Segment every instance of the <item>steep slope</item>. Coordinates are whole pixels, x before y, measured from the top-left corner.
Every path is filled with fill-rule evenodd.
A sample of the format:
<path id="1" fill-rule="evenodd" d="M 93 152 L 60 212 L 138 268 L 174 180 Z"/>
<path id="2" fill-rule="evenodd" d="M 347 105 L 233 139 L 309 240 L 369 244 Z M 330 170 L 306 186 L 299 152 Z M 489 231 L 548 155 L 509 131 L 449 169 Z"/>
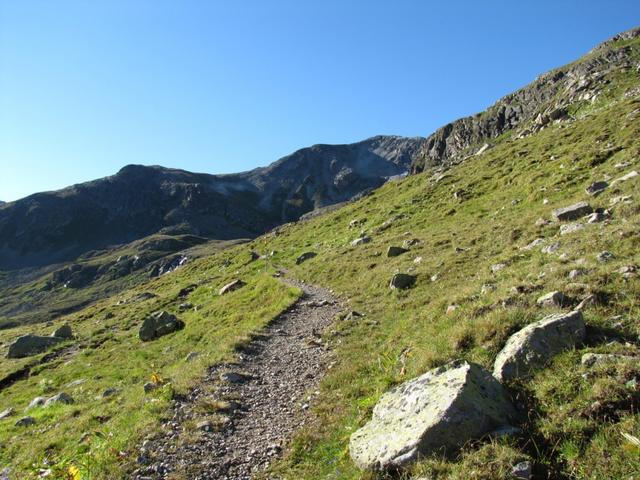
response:
<path id="1" fill-rule="evenodd" d="M 268 167 L 244 173 L 228 175 L 206 175 L 159 167 L 127 166 L 112 176 L 53 192 L 39 193 L 0 207 L 0 269 L 4 270 L 47 265 L 73 259 L 89 251 L 127 243 L 155 233 L 170 234 L 192 234 L 219 240 L 254 237 L 281 223 L 291 221 L 316 208 L 347 200 L 365 190 L 380 186 L 388 177 L 406 172 L 423 140 L 395 137 L 376 137 L 351 145 L 319 145 L 297 151 Z"/>
<path id="2" fill-rule="evenodd" d="M 302 294 L 279 283 L 280 269 L 288 269 L 287 275 L 329 288 L 358 315 L 340 315 L 326 331 L 313 333 L 306 343 L 332 350 L 333 360 L 317 392 L 290 401 L 286 408 L 311 411 L 312 418 L 286 448 L 280 463 L 271 467 L 273 476 L 291 479 L 383 479 L 387 475 L 357 470 L 347 452 L 350 435 L 367 421 L 379 397 L 395 385 L 459 358 L 489 368 L 512 333 L 550 313 L 568 311 L 591 294 L 593 302 L 584 308 L 587 335 L 585 343 L 554 358 L 528 380 L 507 386 L 526 416 L 517 430 L 499 440 L 484 439 L 467 444 L 459 453 L 425 457 L 399 474 L 402 478 L 469 479 L 513 479 L 512 466 L 530 460 L 535 478 L 579 479 L 632 478 L 640 469 L 640 458 L 634 440 L 640 430 L 640 369 L 637 362 L 614 362 L 593 367 L 581 362 L 582 355 L 593 353 L 639 356 L 640 185 L 640 112 L 640 78 L 636 69 L 610 69 L 601 80 L 601 94 L 594 102 L 569 104 L 573 116 L 525 136 L 510 131 L 494 140 L 493 148 L 442 171 L 435 168 L 386 184 L 368 196 L 341 209 L 307 221 L 285 225 L 248 243 L 195 261 L 174 272 L 133 288 L 122 298 L 110 298 L 56 321 L 51 327 L 23 326 L 0 332 L 0 354 L 20 334 L 41 333 L 69 321 L 77 337 L 30 359 L 8 359 L 0 363 L 0 403 L 16 412 L 0 421 L 0 461 L 15 478 L 36 478 L 49 469 L 62 477 L 73 466 L 89 478 L 131 478 L 134 472 L 151 478 L 180 477 L 182 467 L 195 468 L 195 464 L 162 466 L 162 453 L 149 460 L 148 442 L 170 430 L 176 446 L 197 444 L 207 433 L 199 422 L 221 429 L 243 414 L 242 397 L 214 403 L 205 400 L 220 378 L 209 378 L 210 367 L 248 355 L 251 337 L 265 339 L 258 332 Z M 158 310 L 169 310 L 185 321 L 184 329 L 151 342 L 140 342 L 137 330 L 148 313 Z M 589 202 L 603 221 L 553 222 L 552 210 L 583 201 Z M 74 396 L 74 404 L 24 409 L 37 395 L 51 397 L 62 391 Z M 640 63 L 640 39 L 620 40 L 603 47 L 611 51 L 623 49 L 632 65 Z M 416 276 L 413 289 L 391 290 L 388 282 L 397 271 Z M 189 397 L 200 417 L 182 423 L 172 412 Z M 537 297 L 552 291 L 565 292 L 567 304 L 538 306 Z M 247 285 L 226 295 L 215 294 L 223 285 L 240 277 Z M 585 190 L 595 182 L 609 183 L 602 193 L 594 197 Z M 384 255 L 389 246 L 404 246 L 408 251 L 396 256 Z M 36 424 L 17 427 L 16 419 L 29 414 Z M 316 254 L 304 262 L 296 261 L 305 251 Z M 266 255 L 249 262 L 252 250 Z M 371 240 L 352 244 L 365 233 Z M 154 384 L 146 393 L 143 387 L 151 378 Z M 145 471 L 156 464 L 165 470 Z"/>
<path id="3" fill-rule="evenodd" d="M 619 34 L 598 46 L 578 61 L 543 74 L 529 85 L 504 97 L 484 112 L 457 120 L 442 127 L 428 137 L 420 154 L 412 164 L 411 169 L 414 173 L 422 171 L 427 167 L 453 163 L 460 161 L 479 150 L 485 142 L 489 142 L 507 132 L 517 131 L 519 135 L 524 136 L 534 133 L 546 127 L 550 122 L 568 118 L 579 106 L 596 101 L 603 91 L 609 73 L 621 70 L 638 70 L 638 65 L 633 63 L 630 56 L 630 45 L 625 44 L 640 36 L 640 27 Z M 619 48 L 609 48 L 616 43 Z"/>

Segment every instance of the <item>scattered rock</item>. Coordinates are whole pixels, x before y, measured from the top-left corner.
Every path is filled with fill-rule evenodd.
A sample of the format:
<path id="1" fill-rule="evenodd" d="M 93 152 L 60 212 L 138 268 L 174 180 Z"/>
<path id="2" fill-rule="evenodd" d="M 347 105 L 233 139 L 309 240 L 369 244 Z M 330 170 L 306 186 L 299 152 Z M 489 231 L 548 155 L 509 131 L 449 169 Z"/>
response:
<path id="1" fill-rule="evenodd" d="M 541 253 L 550 254 L 554 253 L 560 248 L 561 244 L 558 242 L 555 242 L 541 249 Z"/>
<path id="2" fill-rule="evenodd" d="M 567 300 L 565 296 L 562 292 L 557 291 L 553 291 L 542 296 L 537 299 L 537 305 L 543 307 L 551 307 L 555 306 L 557 307 L 561 307 L 566 304 Z"/>
<path id="3" fill-rule="evenodd" d="M 585 309 L 598 304 L 598 298 L 595 294 L 590 294 L 579 303 L 575 310 L 580 311 L 584 311 Z"/>
<path id="4" fill-rule="evenodd" d="M 637 267 L 634 265 L 628 265 L 620 268 L 618 271 L 624 278 L 631 278 L 637 275 Z"/>
<path id="5" fill-rule="evenodd" d="M 393 275 L 390 282 L 389 287 L 392 289 L 405 289 L 409 288 L 415 284 L 416 280 L 416 276 L 408 274 L 402 273 L 398 273 Z"/>
<path id="6" fill-rule="evenodd" d="M 632 196 L 630 195 L 625 195 L 621 196 L 617 196 L 610 199 L 610 205 L 615 206 L 615 205 L 623 203 L 624 204 L 628 204 L 632 203 Z"/>
<path id="7" fill-rule="evenodd" d="M 496 273 L 502 270 L 506 267 L 506 264 L 504 263 L 497 263 L 499 264 L 495 264 L 490 267 L 492 272 L 495 273 Z"/>
<path id="8" fill-rule="evenodd" d="M 512 469 L 511 474 L 514 480 L 530 480 L 532 477 L 532 465 L 530 461 L 524 461 L 515 465 Z"/>
<path id="9" fill-rule="evenodd" d="M 592 196 L 596 196 L 600 194 L 607 188 L 609 184 L 605 181 L 596 181 L 590 185 L 585 189 L 586 193 Z"/>
<path id="10" fill-rule="evenodd" d="M 636 361 L 640 360 L 638 357 L 631 356 L 627 355 L 611 354 L 606 354 L 586 353 L 582 355 L 581 362 L 583 366 L 588 367 L 592 367 L 597 366 L 608 363 L 613 363 L 621 361 Z"/>
<path id="11" fill-rule="evenodd" d="M 185 361 L 187 362 L 191 362 L 195 360 L 200 354 L 199 352 L 191 352 L 186 356 Z"/>
<path id="12" fill-rule="evenodd" d="M 28 405 L 26 409 L 27 410 L 37 407 L 40 407 L 44 405 L 46 401 L 47 400 L 43 397 L 38 396 L 33 399 L 32 400 Z"/>
<path id="13" fill-rule="evenodd" d="M 193 308 L 193 304 L 192 304 L 188 302 L 184 302 L 186 303 L 182 303 L 178 306 L 178 310 L 181 311 L 185 311 L 189 310 Z"/>
<path id="14" fill-rule="evenodd" d="M 431 282 L 435 282 L 438 281 L 439 277 L 439 276 L 437 273 L 433 275 L 430 278 Z"/>
<path id="15" fill-rule="evenodd" d="M 210 432 L 214 430 L 214 425 L 211 421 L 207 420 L 200 422 L 196 424 L 196 428 L 199 430 Z"/>
<path id="16" fill-rule="evenodd" d="M 299 265 L 308 260 L 317 256 L 317 253 L 313 252 L 306 252 L 302 254 L 296 259 L 296 265 Z"/>
<path id="17" fill-rule="evenodd" d="M 487 294 L 496 290 L 497 288 L 495 284 L 483 284 L 481 288 L 481 294 Z"/>
<path id="18" fill-rule="evenodd" d="M 246 285 L 246 283 L 239 279 L 237 279 L 223 286 L 219 291 L 219 295 L 224 295 L 239 289 Z"/>
<path id="19" fill-rule="evenodd" d="M 579 269 L 574 269 L 569 272 L 568 277 L 570 279 L 575 279 L 579 277 L 584 275 L 584 271 Z"/>
<path id="20" fill-rule="evenodd" d="M 607 251 L 603 251 L 597 255 L 596 259 L 601 262 L 607 262 L 613 260 L 615 257 L 611 252 Z"/>
<path id="21" fill-rule="evenodd" d="M 186 297 L 197 288 L 197 284 L 191 284 L 185 287 L 184 287 L 179 291 L 178 296 L 180 298 L 184 298 Z"/>
<path id="22" fill-rule="evenodd" d="M 14 408 L 10 407 L 0 412 L 0 420 L 4 419 L 10 416 L 15 412 Z"/>
<path id="23" fill-rule="evenodd" d="M 113 387 L 109 387 L 111 388 L 107 388 L 102 394 L 102 397 L 105 398 L 111 397 L 119 392 L 119 389 Z"/>
<path id="24" fill-rule="evenodd" d="M 595 212 L 586 217 L 587 223 L 591 224 L 595 223 L 599 223 L 609 218 L 609 217 L 610 216 L 605 213 L 601 212 Z M 604 211 L 607 212 L 609 211 Z"/>
<path id="25" fill-rule="evenodd" d="M 74 400 L 71 396 L 63 392 L 47 399 L 44 405 L 45 408 L 57 404 L 73 404 Z"/>
<path id="26" fill-rule="evenodd" d="M 364 316 L 362 314 L 356 311 L 350 311 L 344 318 L 344 320 L 352 320 L 356 318 Z"/>
<path id="27" fill-rule="evenodd" d="M 457 310 L 460 306 L 456 304 L 452 304 L 447 307 L 446 314 L 451 314 Z"/>
<path id="28" fill-rule="evenodd" d="M 250 377 L 246 375 L 240 373 L 234 372 L 226 372 L 221 375 L 222 380 L 227 382 L 236 384 L 241 383 L 243 383 L 251 379 L 250 378 Z"/>
<path id="29" fill-rule="evenodd" d="M 456 361 L 428 372 L 384 394 L 374 408 L 371 421 L 351 435 L 349 449 L 351 458 L 360 469 L 371 470 L 383 470 L 406 465 L 432 452 L 455 451 L 470 440 L 479 438 L 501 426 L 509 424 L 518 416 L 502 386 L 486 371 L 479 365 L 462 361 Z"/>
<path id="30" fill-rule="evenodd" d="M 143 341 L 150 341 L 170 333 L 180 330 L 186 325 L 174 315 L 166 311 L 158 311 L 146 317 L 139 331 L 139 338 Z"/>
<path id="31" fill-rule="evenodd" d="M 160 384 L 153 382 L 148 382 L 144 384 L 143 388 L 145 393 L 148 393 L 155 390 L 161 386 Z"/>
<path id="32" fill-rule="evenodd" d="M 358 238 L 357 238 L 351 242 L 351 246 L 357 246 L 369 243 L 373 240 L 370 236 L 365 235 Z"/>
<path id="33" fill-rule="evenodd" d="M 510 337 L 505 346 L 500 352 L 495 360 L 493 374 L 499 381 L 506 381 L 528 377 L 533 370 L 545 366 L 553 356 L 563 351 L 579 345 L 585 338 L 586 329 L 581 312 L 574 311 L 566 314 L 557 314 L 548 316 L 541 320 L 525 327 Z"/>
<path id="34" fill-rule="evenodd" d="M 408 239 L 404 241 L 402 247 L 407 250 L 408 250 L 412 247 L 417 245 L 421 243 L 421 240 L 416 238 L 411 238 L 413 239 Z"/>
<path id="35" fill-rule="evenodd" d="M 65 339 L 72 339 L 73 337 L 73 332 L 71 326 L 67 323 L 65 323 L 65 324 L 58 328 L 53 332 L 51 336 L 54 337 Z"/>
<path id="36" fill-rule="evenodd" d="M 580 218 L 593 212 L 592 207 L 588 203 L 584 202 L 579 202 L 579 203 L 569 206 L 557 209 L 552 212 L 552 216 L 557 220 L 562 221 L 567 221 L 576 220 Z"/>
<path id="37" fill-rule="evenodd" d="M 573 223 L 569 224 L 565 224 L 560 226 L 560 235 L 570 234 L 584 229 L 585 225 L 581 223 Z"/>
<path id="38" fill-rule="evenodd" d="M 613 181 L 612 184 L 613 185 L 617 183 L 624 182 L 639 176 L 640 174 L 636 171 L 632 171 Z"/>
<path id="39" fill-rule="evenodd" d="M 64 340 L 62 338 L 54 337 L 49 337 L 33 335 L 24 335 L 15 340 L 9 347 L 8 351 L 7 358 L 21 358 L 31 356 L 45 351 Z"/>
<path id="40" fill-rule="evenodd" d="M 389 246 L 387 252 L 387 257 L 395 257 L 400 255 L 409 251 L 410 250 L 401 247 L 395 246 Z"/>
<path id="41" fill-rule="evenodd" d="M 548 220 L 541 218 L 540 218 L 536 220 L 535 225 L 535 226 L 540 227 L 542 227 L 548 225 L 550 222 Z"/>
<path id="42" fill-rule="evenodd" d="M 418 264 L 422 262 L 423 258 L 424 257 L 419 256 L 415 258 L 414 257 L 413 263 Z"/>
<path id="43" fill-rule="evenodd" d="M 36 422 L 34 418 L 30 416 L 25 416 L 17 421 L 14 426 L 20 427 L 24 427 L 31 426 L 36 424 Z"/>
<path id="44" fill-rule="evenodd" d="M 544 244 L 545 240 L 544 238 L 537 238 L 522 248 L 524 250 L 531 250 L 535 248 Z"/>

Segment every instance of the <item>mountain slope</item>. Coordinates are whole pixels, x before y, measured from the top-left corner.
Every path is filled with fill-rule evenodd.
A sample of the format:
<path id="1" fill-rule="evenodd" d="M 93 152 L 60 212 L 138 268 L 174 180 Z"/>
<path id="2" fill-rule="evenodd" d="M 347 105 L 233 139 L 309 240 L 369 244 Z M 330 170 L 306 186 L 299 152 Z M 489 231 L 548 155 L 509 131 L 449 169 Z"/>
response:
<path id="1" fill-rule="evenodd" d="M 351 145 L 318 145 L 297 151 L 267 167 L 233 175 L 207 175 L 159 167 L 127 166 L 112 176 L 53 192 L 39 193 L 0 207 L 0 269 L 5 270 L 46 265 L 71 260 L 88 251 L 127 243 L 155 233 L 170 234 L 192 234 L 220 240 L 254 237 L 281 223 L 295 220 L 313 209 L 344 201 L 368 189 L 378 187 L 389 177 L 406 172 L 423 140 L 379 136 Z"/>
<path id="2" fill-rule="evenodd" d="M 553 70 L 542 75 L 529 85 L 504 97 L 482 113 L 457 120 L 442 127 L 432 134 L 428 136 L 421 153 L 412 164 L 411 169 L 414 173 L 422 171 L 427 167 L 460 161 L 479 150 L 483 142 L 492 140 L 507 132 L 518 130 L 519 135 L 525 136 L 545 128 L 550 122 L 567 118 L 580 106 L 595 101 L 602 93 L 607 81 L 606 77 L 609 73 L 621 70 L 637 70 L 638 66 L 630 59 L 631 47 L 627 43 L 640 36 L 640 27 L 619 34 L 595 48 L 585 56 L 573 63 Z M 618 48 L 610 48 L 613 44 L 618 44 Z"/>
<path id="3" fill-rule="evenodd" d="M 572 115 L 522 137 L 512 130 L 493 140 L 493 148 L 441 170 L 427 166 L 422 173 L 388 183 L 365 198 L 310 221 L 285 225 L 248 243 L 194 261 L 172 273 L 133 287 L 124 296 L 101 301 L 83 310 L 57 319 L 52 327 L 26 326 L 0 331 L 0 354 L 19 334 L 41 333 L 70 322 L 76 336 L 48 354 L 2 362 L 0 403 L 21 413 L 36 396 L 52 396 L 63 391 L 73 396 L 75 404 L 33 408 L 26 412 L 37 423 L 26 427 L 15 426 L 18 414 L 0 421 L 0 460 L 18 478 L 37 478 L 47 468 L 62 475 L 77 466 L 87 478 L 190 477 L 182 473 L 199 465 L 170 464 L 162 474 L 149 468 L 164 461 L 161 454 L 149 460 L 146 441 L 170 430 L 176 447 L 196 448 L 207 433 L 197 426 L 206 421 L 214 428 L 231 424 L 242 412 L 242 398 L 228 398 L 226 404 L 203 401 L 203 394 L 216 386 L 205 381 L 212 365 L 237 361 L 236 354 L 251 355 L 248 340 L 273 318 L 296 301 L 301 292 L 286 287 L 276 279 L 285 268 L 290 276 L 330 288 L 349 308 L 363 315 L 341 315 L 325 332 L 316 332 L 307 341 L 309 348 L 331 348 L 332 362 L 318 391 L 290 401 L 287 412 L 312 411 L 312 415 L 272 470 L 273 476 L 291 479 L 384 479 L 386 474 L 359 471 L 348 457 L 349 436 L 371 417 L 371 411 L 382 394 L 396 385 L 455 359 L 465 359 L 489 368 L 512 333 L 550 313 L 567 311 L 592 294 L 596 300 L 583 310 L 588 332 L 585 344 L 556 357 L 528 381 L 509 385 L 510 392 L 527 415 L 516 432 L 499 440 L 482 439 L 453 454 L 426 457 L 399 474 L 402 478 L 469 479 L 513 479 L 512 468 L 522 461 L 531 461 L 534 478 L 580 479 L 631 478 L 640 470 L 640 458 L 632 440 L 640 431 L 640 369 L 637 363 L 619 362 L 590 367 L 581 363 L 582 354 L 595 353 L 640 356 L 639 319 L 640 176 L 631 173 L 640 170 L 640 77 L 634 67 L 607 70 L 601 81 L 601 94 L 593 101 L 569 104 Z M 137 331 L 148 313 L 159 310 L 174 312 L 186 323 L 183 329 L 151 342 L 140 342 Z M 551 222 L 553 210 L 584 200 L 608 219 L 593 224 L 582 218 L 570 223 Z M 640 40 L 620 40 L 602 47 L 613 51 L 624 48 L 631 65 L 640 63 Z M 388 281 L 396 271 L 416 275 L 414 288 L 391 291 Z M 538 296 L 560 290 L 568 296 L 568 305 L 538 306 Z M 201 417 L 182 422 L 171 409 L 189 399 Z M 222 286 L 239 277 L 248 285 L 225 295 L 216 294 Z M 584 190 L 596 181 L 609 183 L 602 194 L 593 197 Z M 406 244 L 407 253 L 386 257 L 387 248 Z M 303 263 L 296 261 L 304 251 L 317 254 Z M 351 243 L 364 233 L 372 237 L 368 243 Z M 143 385 L 153 378 L 157 388 L 146 393 Z M 267 255 L 249 262 L 250 251 Z"/>

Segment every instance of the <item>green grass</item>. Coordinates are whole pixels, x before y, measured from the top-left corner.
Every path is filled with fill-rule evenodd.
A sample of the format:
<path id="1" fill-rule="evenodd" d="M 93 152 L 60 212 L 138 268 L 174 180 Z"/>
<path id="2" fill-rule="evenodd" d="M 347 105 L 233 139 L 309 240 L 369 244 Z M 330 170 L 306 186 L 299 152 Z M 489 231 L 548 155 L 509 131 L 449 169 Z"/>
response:
<path id="1" fill-rule="evenodd" d="M 638 406 L 640 366 L 628 363 L 586 369 L 579 362 L 585 352 L 640 354 L 640 289 L 638 277 L 627 281 L 617 271 L 621 266 L 640 263 L 640 183 L 637 178 L 611 187 L 598 197 L 588 199 L 583 189 L 594 181 L 640 169 L 640 98 L 624 98 L 623 92 L 639 84 L 636 72 L 610 72 L 610 82 L 596 103 L 575 106 L 576 121 L 552 125 L 532 136 L 517 140 L 511 135 L 500 136 L 492 149 L 450 169 L 447 176 L 437 182 L 431 171 L 386 184 L 364 199 L 309 221 L 286 225 L 243 246 L 231 248 L 198 260 L 174 273 L 139 286 L 120 297 L 130 298 L 146 290 L 159 295 L 148 301 L 115 306 L 118 296 L 57 321 L 69 320 L 78 333 L 80 349 L 36 367 L 29 378 L 0 392 L 1 405 L 22 409 L 36 395 L 64 390 L 67 383 L 80 378 L 88 381 L 69 391 L 78 401 L 74 405 L 34 411 L 38 426 L 22 430 L 12 427 L 15 419 L 0 421 L 0 461 L 26 473 L 42 467 L 44 460 L 60 465 L 71 462 L 92 470 L 88 478 L 125 478 L 135 463 L 134 445 L 157 427 L 173 394 L 186 391 L 210 365 L 229 358 L 234 348 L 295 300 L 297 293 L 268 276 L 281 266 L 291 270 L 289 275 L 330 288 L 364 316 L 336 321 L 330 339 L 338 361 L 322 382 L 320 400 L 313 408 L 314 420 L 297 434 L 283 461 L 273 467 L 274 473 L 288 479 L 371 479 L 384 477 L 358 471 L 350 462 L 347 447 L 350 434 L 367 421 L 378 398 L 391 387 L 458 357 L 489 367 L 511 333 L 555 310 L 536 307 L 537 296 L 560 289 L 578 300 L 593 292 L 607 301 L 585 311 L 589 341 L 577 350 L 560 355 L 527 383 L 511 385 L 514 395 L 530 409 L 521 435 L 506 440 L 470 442 L 455 458 L 432 457 L 422 460 L 399 478 L 426 475 L 439 479 L 508 479 L 512 465 L 528 458 L 541 477 L 566 479 L 633 478 L 640 469 L 640 453 L 622 434 L 640 436 Z M 586 199 L 595 207 L 609 207 L 611 197 L 631 194 L 634 203 L 615 205 L 610 223 L 589 225 L 581 232 L 560 236 L 557 222 L 537 228 L 536 219 L 549 218 L 553 209 Z M 178 289 L 196 281 L 202 285 L 188 298 L 199 310 L 179 315 L 188 323 L 184 330 L 145 345 L 137 340 L 137 328 L 145 314 L 161 308 L 176 311 Z M 414 289 L 393 292 L 387 285 L 394 272 L 411 272 L 418 276 Z M 216 288 L 238 275 L 250 285 L 226 297 L 215 296 Z M 146 396 L 141 387 L 155 370 L 172 385 Z M 554 255 L 521 248 L 537 238 L 562 244 Z M 406 254 L 386 259 L 386 248 L 414 238 L 420 241 Z M 43 329 L 30 326 L 0 332 L 1 347 L 20 333 Z M 34 359 L 3 361 L 0 371 L 4 376 Z M 276 252 L 270 260 L 248 263 L 250 249 L 263 253 Z M 116 385 L 122 392 L 110 400 L 96 399 L 105 388 Z M 349 245 L 364 229 L 374 241 L 354 248 Z M 305 250 L 319 254 L 298 266 L 294 260 Z M 597 262 L 596 255 L 606 249 L 616 256 L 608 263 Z M 205 352 L 194 364 L 183 362 L 189 351 Z M 578 268 L 586 272 L 576 280 L 568 280 L 568 271 Z M 490 266 L 505 262 L 506 268 L 493 275 Z M 90 444 L 77 443 L 85 432 L 92 433 Z M 495 290 L 481 294 L 483 284 L 495 284 Z M 384 230 L 379 227 L 391 217 L 399 218 Z M 466 191 L 464 201 L 453 197 L 456 190 Z M 357 229 L 348 227 L 354 218 L 363 221 Z M 619 170 L 615 164 L 628 161 L 632 166 Z M 450 304 L 460 305 L 452 314 L 445 313 Z"/>

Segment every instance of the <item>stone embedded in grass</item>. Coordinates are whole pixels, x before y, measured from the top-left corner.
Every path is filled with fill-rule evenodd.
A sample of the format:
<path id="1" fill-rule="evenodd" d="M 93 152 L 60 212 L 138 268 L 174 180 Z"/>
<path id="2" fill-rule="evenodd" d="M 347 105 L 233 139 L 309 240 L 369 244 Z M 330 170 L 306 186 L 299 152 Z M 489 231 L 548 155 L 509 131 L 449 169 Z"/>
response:
<path id="1" fill-rule="evenodd" d="M 409 250 L 402 247 L 394 246 L 389 246 L 387 250 L 387 257 L 395 257 L 400 255 L 409 251 Z"/>
<path id="2" fill-rule="evenodd" d="M 502 270 L 506 267 L 506 264 L 504 263 L 499 263 L 491 266 L 490 268 L 492 272 L 492 273 L 496 273 Z"/>
<path id="3" fill-rule="evenodd" d="M 144 384 L 143 388 L 145 393 L 147 393 L 151 392 L 155 390 L 161 386 L 159 383 L 152 382 L 148 382 Z"/>
<path id="4" fill-rule="evenodd" d="M 548 316 L 539 321 L 525 327 L 510 337 L 504 347 L 499 353 L 495 361 L 493 374 L 499 381 L 507 381 L 528 378 L 534 370 L 545 366 L 556 354 L 575 347 L 584 341 L 586 329 L 581 312 L 575 311 L 565 314 L 556 314 Z"/>
<path id="5" fill-rule="evenodd" d="M 408 274 L 402 273 L 394 274 L 390 281 L 389 288 L 394 289 L 405 289 L 409 288 L 415 284 L 416 280 L 416 276 Z"/>
<path id="6" fill-rule="evenodd" d="M 535 225 L 535 226 L 540 227 L 542 227 L 548 225 L 550 222 L 548 220 L 541 218 L 540 218 L 536 220 Z"/>
<path id="7" fill-rule="evenodd" d="M 221 375 L 221 380 L 231 383 L 237 384 L 247 382 L 251 377 L 247 375 L 241 373 L 235 372 L 226 372 Z"/>
<path id="8" fill-rule="evenodd" d="M 570 224 L 565 224 L 560 226 L 560 232 L 559 230 L 560 235 L 564 235 L 574 233 L 584 229 L 585 225 L 581 223 L 572 223 Z"/>
<path id="9" fill-rule="evenodd" d="M 628 173 L 621 177 L 620 177 L 612 182 L 612 185 L 619 183 L 624 182 L 639 176 L 640 174 L 636 171 L 632 171 Z"/>
<path id="10" fill-rule="evenodd" d="M 530 461 L 524 461 L 519 463 L 514 466 L 511 471 L 511 475 L 514 480 L 530 480 L 532 476 L 532 465 Z"/>
<path id="11" fill-rule="evenodd" d="M 517 417 L 517 413 L 503 387 L 481 366 L 463 361 L 456 361 L 428 372 L 382 395 L 374 409 L 371 421 L 351 435 L 349 449 L 351 458 L 360 469 L 373 470 L 383 470 L 407 465 L 431 453 L 454 452 L 471 440 L 476 439 L 502 426 L 511 424 Z"/>
<path id="12" fill-rule="evenodd" d="M 602 222 L 610 217 L 608 210 L 603 211 L 605 212 L 595 212 L 586 217 L 587 223 L 591 224 L 595 223 L 599 223 Z"/>
<path id="13" fill-rule="evenodd" d="M 611 252 L 607 251 L 603 251 L 597 255 L 596 259 L 600 262 L 607 262 L 613 260 L 615 257 Z"/>
<path id="14" fill-rule="evenodd" d="M 31 356 L 45 351 L 63 341 L 63 338 L 53 337 L 49 337 L 34 335 L 24 335 L 15 340 L 9 347 L 7 355 L 7 358 L 21 358 Z"/>
<path id="15" fill-rule="evenodd" d="M 588 203 L 584 202 L 579 202 L 579 203 L 569 206 L 557 209 L 552 212 L 552 216 L 557 220 L 562 221 L 567 221 L 576 220 L 580 218 L 593 212 L 592 207 Z"/>
<path id="16" fill-rule="evenodd" d="M 538 306 L 545 307 L 551 307 L 555 306 L 557 307 L 561 307 L 567 303 L 567 298 L 562 292 L 558 291 L 554 291 L 546 294 L 538 298 L 536 302 Z"/>
<path id="17" fill-rule="evenodd" d="M 609 184 L 605 181 L 597 181 L 589 185 L 585 190 L 587 194 L 592 196 L 596 196 L 600 194 L 607 188 Z"/>
<path id="18" fill-rule="evenodd" d="M 601 365 L 609 363 L 613 363 L 627 361 L 640 361 L 640 357 L 630 356 L 631 355 L 610 354 L 606 354 L 586 353 L 581 356 L 581 364 L 586 367 L 592 367 Z"/>
<path id="19" fill-rule="evenodd" d="M 544 244 L 546 239 L 542 238 L 536 238 L 528 244 L 526 246 L 522 247 L 522 250 L 531 250 L 535 248 Z"/>
<path id="20" fill-rule="evenodd" d="M 357 246 L 369 243 L 373 240 L 372 239 L 371 237 L 366 235 L 360 236 L 362 237 L 357 238 L 350 243 L 351 246 Z"/>
<path id="21" fill-rule="evenodd" d="M 10 416 L 15 412 L 14 408 L 10 407 L 0 412 L 0 420 L 4 419 Z"/>
<path id="22" fill-rule="evenodd" d="M 51 336 L 65 339 L 69 339 L 73 338 L 73 332 L 71 326 L 67 323 L 65 323 L 65 324 L 58 328 L 53 332 Z"/>
<path id="23" fill-rule="evenodd" d="M 636 276 L 637 274 L 637 267 L 634 265 L 628 265 L 621 267 L 618 271 L 624 278 L 628 279 Z"/>
<path id="24" fill-rule="evenodd" d="M 554 253 L 560 248 L 561 244 L 558 242 L 555 242 L 541 249 L 541 253 L 550 254 Z"/>
<path id="25" fill-rule="evenodd" d="M 628 204 L 632 203 L 632 196 L 630 195 L 624 195 L 620 196 L 617 196 L 610 199 L 610 205 L 614 206 L 618 204 Z"/>
<path id="26" fill-rule="evenodd" d="M 166 311 L 158 311 L 146 317 L 139 331 L 139 338 L 143 341 L 150 341 L 173 332 L 180 330 L 186 325 L 174 315 Z"/>
<path id="27" fill-rule="evenodd" d="M 417 238 L 411 238 L 413 239 L 408 239 L 404 241 L 402 247 L 407 250 L 408 250 L 412 247 L 417 245 L 421 243 L 421 240 Z"/>
<path id="28" fill-rule="evenodd" d="M 579 277 L 584 275 L 584 271 L 580 269 L 574 269 L 569 272 L 568 277 L 570 279 L 575 279 Z"/>
<path id="29" fill-rule="evenodd" d="M 34 418 L 30 416 L 25 416 L 17 421 L 14 426 L 20 427 L 24 427 L 31 426 L 36 424 L 36 422 Z"/>
<path id="30" fill-rule="evenodd" d="M 197 288 L 197 284 L 191 284 L 187 286 L 182 288 L 178 293 L 178 297 L 183 298 L 187 297 L 187 296 Z"/>
<path id="31" fill-rule="evenodd" d="M 594 306 L 598 304 L 598 296 L 594 294 L 590 294 L 582 300 L 575 308 L 575 310 L 579 311 L 583 311 L 588 308 Z"/>
<path id="32" fill-rule="evenodd" d="M 103 398 L 107 398 L 112 396 L 118 393 L 119 391 L 120 390 L 114 387 L 110 387 L 103 391 L 102 396 Z"/>
<path id="33" fill-rule="evenodd" d="M 186 356 L 185 361 L 187 362 L 191 362 L 195 360 L 200 354 L 199 352 L 191 352 Z"/>
<path id="34" fill-rule="evenodd" d="M 43 397 L 40 396 L 33 398 L 26 408 L 25 411 L 36 407 L 40 407 L 44 405 L 46 401 L 47 400 Z"/>
<path id="35" fill-rule="evenodd" d="M 73 404 L 74 400 L 71 396 L 63 392 L 47 399 L 44 405 L 45 408 L 57 404 Z"/>
<path id="36" fill-rule="evenodd" d="M 308 260 L 313 258 L 317 256 L 317 253 L 313 252 L 306 252 L 297 257 L 296 261 L 296 265 L 299 265 Z"/>
<path id="37" fill-rule="evenodd" d="M 483 294 L 484 295 L 494 291 L 498 288 L 497 287 L 495 284 L 483 284 L 481 288 L 481 294 Z"/>
<path id="38" fill-rule="evenodd" d="M 222 287 L 219 291 L 219 295 L 224 295 L 239 289 L 246 285 L 246 283 L 239 279 L 237 279 L 233 281 L 228 283 Z"/>

